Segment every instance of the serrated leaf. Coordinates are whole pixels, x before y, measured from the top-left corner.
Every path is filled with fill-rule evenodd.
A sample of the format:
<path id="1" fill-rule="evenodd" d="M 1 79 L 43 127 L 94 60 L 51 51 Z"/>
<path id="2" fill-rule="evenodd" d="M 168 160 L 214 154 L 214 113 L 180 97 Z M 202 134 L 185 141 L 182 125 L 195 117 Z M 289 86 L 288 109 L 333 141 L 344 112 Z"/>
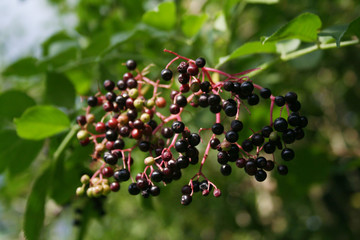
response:
<path id="1" fill-rule="evenodd" d="M 303 13 L 282 27 L 269 37 L 262 37 L 262 43 L 291 39 L 299 39 L 305 42 L 315 42 L 317 39 L 317 32 L 321 27 L 322 23 L 320 19 L 317 15 L 310 13 Z"/>
<path id="2" fill-rule="evenodd" d="M 73 85 L 65 75 L 53 72 L 48 72 L 46 75 L 46 97 L 49 102 L 55 105 L 59 106 L 63 106 L 68 108 L 72 108 L 74 106 L 75 100 L 75 90 Z"/>
<path id="3" fill-rule="evenodd" d="M 21 137 L 25 139 L 40 140 L 54 135 L 68 129 L 70 125 L 70 121 L 66 114 L 56 108 L 52 106 L 35 106 L 27 109 L 22 115 L 22 116 L 14 121 L 16 125 L 17 134 Z"/>
<path id="4" fill-rule="evenodd" d="M 197 34 L 207 19 L 208 18 L 207 14 L 202 14 L 200 15 L 184 15 L 182 19 L 182 23 L 181 27 L 183 32 L 185 36 L 190 37 L 191 37 Z"/>
<path id="5" fill-rule="evenodd" d="M 156 9 L 148 11 L 144 14 L 142 19 L 144 23 L 145 23 L 156 28 L 163 30 L 172 30 L 175 25 L 176 21 L 176 7 L 174 2 L 170 1 L 168 2 L 164 2 L 158 5 Z"/>
<path id="6" fill-rule="evenodd" d="M 13 76 L 11 75 L 18 76 L 30 76 L 38 74 L 42 72 L 43 71 L 43 67 L 39 64 L 37 59 L 32 57 L 27 57 L 19 60 L 15 62 L 10 65 L 4 70 L 2 74 L 5 76 Z"/>
<path id="7" fill-rule="evenodd" d="M 23 112 L 28 108 L 34 105 L 35 105 L 35 101 L 25 93 L 17 90 L 8 90 L 10 91 L 3 92 L 0 96 L 0 119 L 2 118 L 11 121 L 16 117 L 20 117 Z"/>
<path id="8" fill-rule="evenodd" d="M 36 179 L 31 191 L 30 195 L 27 201 L 25 213 L 24 218 L 24 233 L 27 240 L 36 240 L 40 238 L 40 236 L 44 220 L 45 212 L 45 205 L 47 192 L 49 184 L 51 170 L 47 169 Z"/>
<path id="9" fill-rule="evenodd" d="M 253 42 L 249 42 L 244 44 L 238 48 L 229 55 L 224 57 L 221 57 L 219 60 L 218 66 L 223 64 L 228 61 L 242 56 L 260 53 L 276 53 L 276 45 L 274 42 L 263 44 L 261 42 L 255 41 Z"/>
<path id="10" fill-rule="evenodd" d="M 247 3 L 260 4 L 275 4 L 279 3 L 279 0 L 246 0 Z"/>

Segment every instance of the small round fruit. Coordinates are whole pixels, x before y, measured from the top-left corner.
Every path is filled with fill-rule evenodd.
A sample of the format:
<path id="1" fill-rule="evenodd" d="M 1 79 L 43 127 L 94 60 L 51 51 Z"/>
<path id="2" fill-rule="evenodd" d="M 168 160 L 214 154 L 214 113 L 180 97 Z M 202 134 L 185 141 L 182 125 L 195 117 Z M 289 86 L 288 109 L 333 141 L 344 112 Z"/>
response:
<path id="1" fill-rule="evenodd" d="M 135 60 L 130 59 L 126 61 L 126 67 L 129 68 L 127 69 L 131 71 L 136 69 L 137 64 Z"/>
<path id="2" fill-rule="evenodd" d="M 171 70 L 167 69 L 163 69 L 161 72 L 161 76 L 163 80 L 168 81 L 170 81 L 172 78 L 173 74 Z"/>

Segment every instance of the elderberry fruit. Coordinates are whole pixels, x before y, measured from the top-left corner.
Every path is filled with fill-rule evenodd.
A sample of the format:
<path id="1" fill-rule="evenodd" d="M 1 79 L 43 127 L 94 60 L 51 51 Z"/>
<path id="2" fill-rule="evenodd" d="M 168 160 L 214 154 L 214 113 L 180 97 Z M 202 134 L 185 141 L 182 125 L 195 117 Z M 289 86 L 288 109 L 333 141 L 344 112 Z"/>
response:
<path id="1" fill-rule="evenodd" d="M 256 157 L 255 163 L 256 161 L 256 165 L 258 168 L 262 168 L 266 167 L 267 161 L 264 157 L 258 157 L 257 159 Z"/>
<path id="2" fill-rule="evenodd" d="M 185 107 L 187 105 L 187 101 L 186 97 L 182 95 L 178 95 L 175 100 L 176 105 L 178 105 L 180 107 Z"/>
<path id="3" fill-rule="evenodd" d="M 283 132 L 282 139 L 285 144 L 290 144 L 294 142 L 296 138 L 296 134 L 294 130 L 290 129 L 288 129 Z"/>
<path id="4" fill-rule="evenodd" d="M 179 73 L 186 73 L 187 71 L 187 67 L 188 69 L 189 65 L 188 63 L 183 61 L 184 62 L 182 62 L 178 65 L 177 69 Z"/>
<path id="5" fill-rule="evenodd" d="M 297 94 L 293 92 L 289 92 L 285 94 L 285 101 L 290 104 L 297 102 Z"/>
<path id="6" fill-rule="evenodd" d="M 210 106 L 210 111 L 215 114 L 221 112 L 221 108 L 222 109 L 220 105 L 213 105 L 215 106 Z"/>
<path id="7" fill-rule="evenodd" d="M 105 80 L 103 84 L 103 85 L 105 89 L 105 90 L 110 91 L 112 91 L 115 87 L 115 83 L 113 81 L 109 80 Z"/>
<path id="8" fill-rule="evenodd" d="M 302 140 L 300 139 L 304 138 L 305 135 L 303 129 L 299 127 L 297 127 L 293 130 L 295 131 L 296 138 L 295 136 L 296 140 Z"/>
<path id="9" fill-rule="evenodd" d="M 220 141 L 220 140 L 216 138 L 212 139 L 210 141 L 210 147 L 213 149 L 217 149 L 218 145 L 219 147 Z"/>
<path id="10" fill-rule="evenodd" d="M 138 195 L 140 193 L 140 189 L 137 187 L 136 183 L 131 183 L 128 188 L 128 192 L 132 195 Z"/>
<path id="11" fill-rule="evenodd" d="M 187 69 L 187 74 L 190 74 L 188 75 L 194 76 L 198 74 L 199 72 L 199 70 L 197 66 L 191 63 Z"/>
<path id="12" fill-rule="evenodd" d="M 264 138 L 261 134 L 255 133 L 251 138 L 252 144 L 253 142 L 253 145 L 257 146 L 261 146 L 264 142 Z"/>
<path id="13" fill-rule="evenodd" d="M 199 192 L 200 190 L 200 185 L 199 181 L 195 180 L 196 181 L 192 181 L 193 189 L 194 192 Z"/>
<path id="14" fill-rule="evenodd" d="M 177 160 L 177 162 L 176 163 L 179 168 L 184 169 L 182 168 L 186 168 L 188 167 L 190 162 L 189 163 L 189 158 L 185 156 L 180 156 Z"/>
<path id="15" fill-rule="evenodd" d="M 183 132 L 185 128 L 185 124 L 183 122 L 179 121 L 174 121 L 176 122 L 173 122 L 172 126 L 172 130 L 176 133 L 181 133 Z"/>
<path id="16" fill-rule="evenodd" d="M 253 84 L 251 82 L 247 81 L 244 82 L 240 85 L 240 89 L 241 93 L 245 96 L 249 96 L 252 92 L 254 88 Z"/>
<path id="17" fill-rule="evenodd" d="M 119 139 L 115 140 L 113 147 L 114 149 L 118 149 L 120 150 L 124 148 L 125 147 L 125 143 L 123 139 Z"/>
<path id="18" fill-rule="evenodd" d="M 81 115 L 82 116 L 78 116 L 76 119 L 76 121 L 79 125 L 83 126 L 87 123 L 86 118 L 85 116 Z"/>
<path id="19" fill-rule="evenodd" d="M 289 161 L 293 159 L 295 156 L 295 154 L 293 150 L 289 148 L 284 148 L 281 153 L 282 160 L 283 158 L 285 161 Z"/>
<path id="20" fill-rule="evenodd" d="M 237 113 L 237 107 L 233 105 L 229 105 L 225 107 L 224 111 L 227 116 L 232 117 L 236 115 Z"/>
<path id="21" fill-rule="evenodd" d="M 301 103 L 298 101 L 296 101 L 296 102 L 288 104 L 289 108 L 292 112 L 298 112 L 301 108 Z"/>
<path id="22" fill-rule="evenodd" d="M 244 168 L 246 164 L 246 160 L 244 158 L 240 158 L 236 160 L 236 163 L 235 163 L 238 168 Z"/>
<path id="23" fill-rule="evenodd" d="M 171 114 L 178 114 L 180 111 L 180 107 L 179 106 L 175 104 L 171 104 L 169 110 Z"/>
<path id="24" fill-rule="evenodd" d="M 154 185 L 155 186 L 151 186 L 149 190 L 150 194 L 150 195 L 154 196 L 158 196 L 160 193 L 160 188 L 159 187 Z"/>
<path id="25" fill-rule="evenodd" d="M 153 171 L 150 177 L 151 177 L 151 180 L 155 182 L 159 182 L 162 181 L 163 177 L 162 172 L 159 170 L 157 169 Z"/>
<path id="26" fill-rule="evenodd" d="M 257 170 L 255 174 L 255 179 L 259 182 L 261 182 L 265 180 L 267 176 L 267 173 L 263 170 L 259 169 L 261 170 Z"/>
<path id="27" fill-rule="evenodd" d="M 170 81 L 172 77 L 173 74 L 171 70 L 167 69 L 163 69 L 161 72 L 161 76 L 163 80 L 168 81 Z"/>
<path id="28" fill-rule="evenodd" d="M 88 97 L 87 102 L 90 107 L 94 107 L 98 105 L 98 101 L 97 97 L 93 96 L 89 96 L 91 97 Z"/>
<path id="29" fill-rule="evenodd" d="M 239 137 L 237 133 L 238 132 L 236 132 L 232 130 L 231 130 L 227 132 L 226 132 L 225 136 L 226 140 L 230 142 L 231 143 L 233 143 L 237 141 Z"/>
<path id="30" fill-rule="evenodd" d="M 112 182 L 110 185 L 110 190 L 114 192 L 118 192 L 120 189 L 120 184 L 117 182 Z"/>
<path id="31" fill-rule="evenodd" d="M 276 148 L 276 145 L 274 143 L 270 142 L 266 142 L 263 146 L 263 148 L 265 152 L 266 153 L 270 154 L 275 152 Z"/>
<path id="32" fill-rule="evenodd" d="M 116 131 L 115 131 L 111 129 L 110 129 L 106 131 L 105 136 L 108 141 L 114 141 L 116 140 L 118 135 L 117 135 Z"/>
<path id="33" fill-rule="evenodd" d="M 204 81 L 200 83 L 200 88 L 202 92 L 206 93 L 210 92 L 211 88 L 212 88 L 210 82 L 206 81 Z"/>
<path id="34" fill-rule="evenodd" d="M 127 69 L 131 71 L 136 69 L 137 64 L 134 60 L 130 59 L 126 61 L 126 67 L 129 68 Z"/>
<path id="35" fill-rule="evenodd" d="M 249 152 L 253 150 L 253 145 L 251 141 L 247 139 L 245 139 L 242 143 L 241 145 L 243 150 L 247 152 Z"/>
<path id="36" fill-rule="evenodd" d="M 144 152 L 146 152 L 150 150 L 150 143 L 146 141 L 141 141 L 138 146 L 139 146 L 139 149 Z"/>
<path id="37" fill-rule="evenodd" d="M 277 168 L 278 171 L 280 175 L 287 175 L 288 171 L 288 169 L 286 165 L 279 165 Z"/>
<path id="38" fill-rule="evenodd" d="M 124 80 L 120 80 L 117 82 L 117 86 L 119 90 L 126 90 L 127 86 L 125 81 Z"/>
<path id="39" fill-rule="evenodd" d="M 223 85 L 223 86 L 226 91 L 233 91 L 234 90 L 234 86 L 233 82 L 229 81 L 225 81 Z"/>
<path id="40" fill-rule="evenodd" d="M 224 126 L 220 123 L 216 123 L 212 125 L 212 132 L 217 135 L 219 135 L 223 133 L 224 131 Z"/>
<path id="41" fill-rule="evenodd" d="M 285 98 L 282 96 L 276 96 L 275 99 L 275 104 L 280 107 L 285 105 Z"/>
<path id="42" fill-rule="evenodd" d="M 179 74 L 178 78 L 178 82 L 181 84 L 187 84 L 189 82 L 190 78 L 190 76 L 188 74 L 184 73 L 180 74 Z"/>
<path id="43" fill-rule="evenodd" d="M 197 146 L 200 142 L 201 140 L 199 134 L 195 133 L 193 133 L 189 136 L 188 141 L 191 146 Z"/>
<path id="44" fill-rule="evenodd" d="M 114 175 L 114 179 L 119 182 L 123 182 L 129 180 L 130 176 L 130 171 L 129 173 L 128 169 L 122 169 L 115 171 L 113 177 Z"/>
<path id="45" fill-rule="evenodd" d="M 205 66 L 206 62 L 206 60 L 204 58 L 200 57 L 196 59 L 195 62 L 196 66 L 199 68 L 203 68 Z"/>
<path id="46" fill-rule="evenodd" d="M 260 99 L 259 98 L 257 94 L 252 94 L 249 96 L 248 97 L 247 101 L 249 105 L 254 106 L 252 105 L 256 105 L 258 104 Z"/>
<path id="47" fill-rule="evenodd" d="M 267 88 L 264 88 L 260 89 L 260 96 L 265 99 L 268 99 L 271 95 L 271 90 Z"/>
<path id="48" fill-rule="evenodd" d="M 292 113 L 288 116 L 287 120 L 289 124 L 289 125 L 294 126 L 298 126 L 300 123 L 300 116 L 296 113 Z"/>
<path id="49" fill-rule="evenodd" d="M 215 94 L 210 94 L 208 97 L 208 102 L 210 106 L 216 106 L 220 104 L 221 99 L 219 95 Z"/>
<path id="50" fill-rule="evenodd" d="M 233 120 L 231 123 L 231 129 L 236 132 L 238 132 L 242 130 L 243 128 L 243 123 L 241 121 L 237 120 Z"/>
<path id="51" fill-rule="evenodd" d="M 199 106 L 205 108 L 209 106 L 208 101 L 208 95 L 206 94 L 201 94 L 198 101 Z"/>
<path id="52" fill-rule="evenodd" d="M 217 155 L 217 159 L 218 163 L 222 164 L 226 164 L 228 162 L 229 158 L 228 154 L 226 153 L 228 152 L 223 151 L 219 151 Z"/>
<path id="53" fill-rule="evenodd" d="M 307 126 L 308 124 L 308 120 L 305 116 L 301 116 L 300 118 L 300 122 L 299 127 L 303 128 Z"/>
<path id="54" fill-rule="evenodd" d="M 268 171 L 272 171 L 273 170 L 275 165 L 273 161 L 269 160 L 267 160 L 266 167 L 265 165 L 264 170 Z"/>
<path id="55" fill-rule="evenodd" d="M 190 195 L 192 191 L 191 186 L 187 185 L 184 185 L 181 190 L 181 193 L 185 195 Z"/>
<path id="56" fill-rule="evenodd" d="M 221 173 L 225 176 L 229 176 L 231 174 L 232 170 L 231 166 L 227 164 L 225 164 L 221 166 L 220 169 Z"/>
<path id="57" fill-rule="evenodd" d="M 262 132 L 261 130 L 263 137 L 264 137 L 268 138 L 273 131 L 272 127 L 268 126 L 264 126 L 266 127 L 263 127 Z"/>
<path id="58" fill-rule="evenodd" d="M 162 129 L 161 132 L 162 136 L 165 138 L 169 138 L 173 137 L 174 133 L 175 132 L 171 129 L 173 128 L 166 127 Z"/>
<path id="59" fill-rule="evenodd" d="M 192 201 L 192 196 L 188 195 L 182 195 L 181 200 L 181 204 L 187 206 L 185 205 L 189 205 Z"/>
<path id="60" fill-rule="evenodd" d="M 256 163 L 252 160 L 248 160 L 245 165 L 245 169 L 244 167 L 246 173 L 249 175 L 255 175 L 257 170 L 257 168 Z"/>
<path id="61" fill-rule="evenodd" d="M 128 79 L 127 83 L 127 87 L 130 89 L 138 88 L 137 87 L 138 85 L 136 80 L 133 78 L 129 78 L 131 79 Z"/>
<path id="62" fill-rule="evenodd" d="M 284 118 L 280 117 L 276 119 L 275 118 L 274 125 L 274 129 L 279 132 L 283 132 L 288 128 L 288 124 L 286 120 Z"/>

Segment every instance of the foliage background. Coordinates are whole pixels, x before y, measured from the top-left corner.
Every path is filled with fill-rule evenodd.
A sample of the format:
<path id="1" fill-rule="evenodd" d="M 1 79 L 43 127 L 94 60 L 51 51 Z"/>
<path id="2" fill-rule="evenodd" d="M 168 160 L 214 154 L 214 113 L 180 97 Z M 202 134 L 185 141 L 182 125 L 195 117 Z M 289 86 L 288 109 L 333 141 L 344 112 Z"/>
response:
<path id="1" fill-rule="evenodd" d="M 82 173 L 87 172 L 89 148 L 81 148 L 75 139 L 62 154 L 56 157 L 56 150 L 66 135 L 66 131 L 43 140 L 24 140 L 17 136 L 13 119 L 19 118 L 27 108 L 36 105 L 53 105 L 65 112 L 73 124 L 83 105 L 79 95 L 89 95 L 98 89 L 98 83 L 108 78 L 116 80 L 126 71 L 121 63 L 130 58 L 136 59 L 142 67 L 154 62 L 154 73 L 159 72 L 172 57 L 161 51 L 166 48 L 192 58 L 204 55 L 210 67 L 219 64 L 220 58 L 229 55 L 246 42 L 257 41 L 263 36 L 269 36 L 287 22 L 304 12 L 312 12 L 320 17 L 323 29 L 336 25 L 339 29 L 359 17 L 360 3 L 352 0 L 289 1 L 201 0 L 175 1 L 168 4 L 162 16 L 153 16 L 150 12 L 163 1 L 127 0 L 80 0 L 74 1 L 48 0 L 58 16 L 72 16 L 75 20 L 75 27 L 51 34 L 46 41 L 38 44 L 41 50 L 3 63 L 0 79 L 0 218 L 0 239 L 23 238 L 23 219 L 30 192 L 33 185 L 32 208 L 27 211 L 29 236 L 37 236 L 44 214 L 45 218 L 41 239 L 219 239 L 358 239 L 360 235 L 359 108 L 358 103 L 360 99 L 359 66 L 360 62 L 359 45 L 314 52 L 290 61 L 277 61 L 254 77 L 253 81 L 271 89 L 274 93 L 283 94 L 290 90 L 296 91 L 302 100 L 302 112 L 310 118 L 305 140 L 295 146 L 297 157 L 289 166 L 290 171 L 288 177 L 281 177 L 276 174 L 263 183 L 255 183 L 241 171 L 234 171 L 230 178 L 221 176 L 214 161 L 206 166 L 209 175 L 222 189 L 223 197 L 219 198 L 196 196 L 192 204 L 185 208 L 179 204 L 181 186 L 187 182 L 186 176 L 163 190 L 159 198 L 146 200 L 128 195 L 123 187 L 119 194 L 111 194 L 105 202 L 74 198 L 74 193 Z M 271 62 L 277 55 L 263 53 L 245 55 L 219 65 L 223 70 L 233 73 Z M 207 124 L 205 111 L 189 115 L 189 119 L 201 116 L 202 124 Z M 260 126 L 263 115 L 261 111 L 250 119 Z M 82 221 L 81 227 L 73 227 L 74 218 Z M 311 43 L 302 42 L 299 48 L 306 47 Z M 201 125 L 197 122 L 190 126 L 197 128 Z M 6 39 L 2 39 L 2 48 L 6 43 Z"/>

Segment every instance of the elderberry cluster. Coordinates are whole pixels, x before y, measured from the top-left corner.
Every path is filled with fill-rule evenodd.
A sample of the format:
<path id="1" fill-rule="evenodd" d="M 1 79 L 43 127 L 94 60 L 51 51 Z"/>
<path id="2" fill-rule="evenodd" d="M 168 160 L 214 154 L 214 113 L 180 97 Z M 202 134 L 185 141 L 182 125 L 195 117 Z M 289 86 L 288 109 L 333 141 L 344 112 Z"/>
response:
<path id="1" fill-rule="evenodd" d="M 128 60 L 125 64 L 128 70 L 117 83 L 111 80 L 106 80 L 102 83 L 106 93 L 99 92 L 87 98 L 86 114 L 76 117 L 81 129 L 76 135 L 82 146 L 94 143 L 93 160 L 92 165 L 96 167 L 93 176 L 83 175 L 81 179 L 82 186 L 77 188 L 77 196 L 85 193 L 90 197 L 98 197 L 119 191 L 122 185 L 127 184 L 128 192 L 132 195 L 141 194 L 144 198 L 160 195 L 160 185 L 167 185 L 182 177 L 182 172 L 191 165 L 200 164 L 199 170 L 182 189 L 181 204 L 186 205 L 191 204 L 193 193 L 200 192 L 206 197 L 211 191 L 215 197 L 220 197 L 221 191 L 204 175 L 203 168 L 210 151 L 217 151 L 217 159 L 223 176 L 231 175 L 233 163 L 260 182 L 267 178 L 267 173 L 276 167 L 280 175 L 286 175 L 288 171 L 287 166 L 274 160 L 276 148 L 281 150 L 281 158 L 285 161 L 291 161 L 295 156 L 294 150 L 287 146 L 304 137 L 303 129 L 307 124 L 307 118 L 299 113 L 301 106 L 296 93 L 289 92 L 284 96 L 273 96 L 270 90 L 254 84 L 246 75 L 250 70 L 237 74 L 229 74 L 216 69 L 205 67 L 206 63 L 205 58 L 189 59 L 165 49 L 165 51 L 176 55 L 160 73 L 162 80 L 169 84 L 162 84 L 160 79 L 152 80 L 146 77 L 149 68 L 139 71 L 135 60 Z M 255 106 L 260 102 L 260 98 L 270 103 L 270 124 L 257 131 L 252 130 L 251 126 L 245 126 L 240 119 L 241 109 L 246 114 L 250 106 Z M 190 108 L 207 108 L 216 116 L 213 125 L 192 133 L 182 120 L 183 109 Z M 144 170 L 133 177 L 131 167 L 136 159 L 132 159 L 133 152 L 138 150 L 144 152 L 148 156 L 142 159 Z M 166 107 L 167 101 L 161 95 L 161 89 L 171 89 L 175 87 L 174 81 L 175 77 L 180 85 L 179 91 L 171 90 L 170 97 L 169 115 L 162 114 L 158 109 Z M 273 112 L 275 105 L 288 113 L 287 120 L 281 115 L 274 120 Z M 212 72 L 222 75 L 225 79 L 215 83 L 211 77 Z M 178 59 L 184 60 L 177 65 L 177 75 L 169 68 Z M 211 136 L 207 141 L 201 136 L 202 131 L 211 131 Z M 254 132 L 251 136 L 243 136 L 242 131 L 245 127 Z M 102 108 L 103 114 L 99 117 L 93 113 L 96 108 Z M 224 126 L 222 118 L 231 118 L 231 125 Z M 205 151 L 200 154 L 197 146 L 205 143 Z"/>

